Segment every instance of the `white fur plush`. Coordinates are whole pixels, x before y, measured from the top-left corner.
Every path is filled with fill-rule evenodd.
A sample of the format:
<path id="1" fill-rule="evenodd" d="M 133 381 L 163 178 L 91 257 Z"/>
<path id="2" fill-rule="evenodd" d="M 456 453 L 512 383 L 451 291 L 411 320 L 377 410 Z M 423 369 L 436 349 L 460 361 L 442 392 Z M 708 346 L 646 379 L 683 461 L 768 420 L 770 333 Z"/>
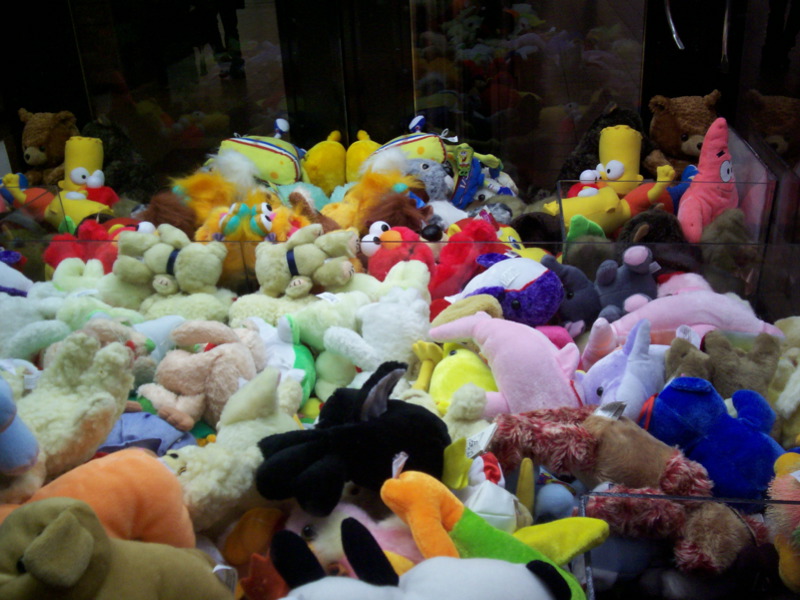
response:
<path id="1" fill-rule="evenodd" d="M 302 400 L 302 389 L 299 383 L 289 378 L 281 380 L 278 370 L 268 367 L 243 386 L 229 399 L 219 419 L 216 441 L 203 446 L 186 446 L 168 453 L 162 460 L 175 471 L 183 488 L 185 501 L 197 531 L 205 531 L 217 525 L 224 525 L 254 506 L 266 503 L 254 489 L 254 472 L 263 459 L 257 444 L 263 438 L 276 433 L 300 429 L 300 424 L 294 417 Z"/>

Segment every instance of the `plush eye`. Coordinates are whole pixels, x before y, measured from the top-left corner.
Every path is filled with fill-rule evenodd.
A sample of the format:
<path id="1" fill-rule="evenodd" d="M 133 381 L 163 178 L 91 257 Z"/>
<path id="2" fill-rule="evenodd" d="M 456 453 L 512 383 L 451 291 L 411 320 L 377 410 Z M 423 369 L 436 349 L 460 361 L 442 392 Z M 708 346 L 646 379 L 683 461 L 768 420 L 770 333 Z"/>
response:
<path id="1" fill-rule="evenodd" d="M 272 228 L 272 222 L 267 214 L 262 213 L 258 217 L 258 222 L 262 230 L 263 231 L 270 232 Z"/>
<path id="2" fill-rule="evenodd" d="M 566 299 L 572 299 L 575 295 L 573 291 L 567 291 L 565 295 Z"/>
<path id="3" fill-rule="evenodd" d="M 731 179 L 733 174 L 732 171 L 732 166 L 730 161 L 726 160 L 720 166 L 720 177 L 722 181 L 728 183 Z"/>
<path id="4" fill-rule="evenodd" d="M 599 169 L 592 170 L 588 168 L 581 173 L 579 178 L 580 182 L 585 183 L 592 183 L 596 182 L 599 178 L 598 171 Z M 599 168 L 602 165 L 598 165 Z"/>
<path id="5" fill-rule="evenodd" d="M 612 160 L 607 163 L 606 168 L 606 175 L 608 179 L 613 181 L 619 179 L 623 176 L 624 172 L 624 166 L 622 162 L 616 160 Z"/>
<path id="6" fill-rule="evenodd" d="M 301 537 L 306 541 L 312 541 L 317 538 L 317 533 L 314 527 L 310 524 L 303 527 L 301 531 Z"/>
<path id="7" fill-rule="evenodd" d="M 45 146 L 39 146 L 39 151 L 44 153 L 46 150 Z"/>
<path id="8" fill-rule="evenodd" d="M 22 574 L 26 574 L 27 570 L 24 564 L 22 557 L 20 557 L 16 563 L 16 568 L 18 573 Z"/>
<path id="9" fill-rule="evenodd" d="M 273 210 L 270 204 L 265 202 L 260 204 L 259 209 L 261 213 L 263 213 L 267 214 L 272 212 Z"/>
<path id="10" fill-rule="evenodd" d="M 599 397 L 601 397 L 604 391 L 604 387 L 600 386 L 596 389 L 596 395 Z"/>
<path id="11" fill-rule="evenodd" d="M 368 234 L 361 239 L 361 251 L 365 256 L 370 257 L 376 253 L 380 246 L 380 240 L 378 236 L 370 234 Z"/>
<path id="12" fill-rule="evenodd" d="M 228 212 L 231 214 L 237 214 L 239 211 L 240 207 L 240 203 L 233 203 L 229 208 Z"/>
<path id="13" fill-rule="evenodd" d="M 422 163 L 421 168 L 423 170 L 428 170 L 430 167 L 430 165 L 426 163 Z"/>
<path id="14" fill-rule="evenodd" d="M 485 192 L 480 192 L 475 195 L 474 201 L 478 202 L 482 202 L 486 201 L 489 197 L 489 194 Z"/>
<path id="15" fill-rule="evenodd" d="M 682 133 L 680 137 L 681 141 L 684 142 L 688 140 L 689 139 L 689 135 L 686 133 Z"/>
<path id="16" fill-rule="evenodd" d="M 368 235 L 378 237 L 383 233 L 390 229 L 390 225 L 388 223 L 381 221 L 376 221 L 370 226 Z"/>
<path id="17" fill-rule="evenodd" d="M 173 452 L 168 452 L 167 455 L 170 458 L 176 459 L 180 456 L 177 453 Z"/>
<path id="18" fill-rule="evenodd" d="M 457 352 L 456 350 L 451 350 L 448 354 L 451 356 L 455 356 Z"/>
<path id="19" fill-rule="evenodd" d="M 72 170 L 70 174 L 70 178 L 73 183 L 78 184 L 84 184 L 88 179 L 90 175 L 87 169 L 82 167 L 79 167 Z"/>
<path id="20" fill-rule="evenodd" d="M 515 310 L 519 310 L 521 306 L 520 300 L 516 299 L 511 301 L 511 307 Z"/>

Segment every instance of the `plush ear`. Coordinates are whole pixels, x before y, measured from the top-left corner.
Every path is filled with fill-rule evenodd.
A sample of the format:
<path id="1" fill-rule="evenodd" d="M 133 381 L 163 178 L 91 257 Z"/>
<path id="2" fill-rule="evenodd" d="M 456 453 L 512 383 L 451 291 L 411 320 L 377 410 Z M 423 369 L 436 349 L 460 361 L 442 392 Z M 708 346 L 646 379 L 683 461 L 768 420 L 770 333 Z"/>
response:
<path id="1" fill-rule="evenodd" d="M 657 95 L 652 97 L 648 105 L 650 109 L 654 114 L 666 111 L 668 109 L 670 102 L 669 98 L 662 95 Z"/>
<path id="2" fill-rule="evenodd" d="M 64 589 L 74 586 L 84 574 L 90 563 L 94 547 L 94 540 L 92 534 L 84 528 L 71 510 L 64 511 L 42 531 L 25 550 L 22 559 L 23 566 L 31 576 L 49 586 Z"/>
<path id="3" fill-rule="evenodd" d="M 385 586 L 396 586 L 399 582 L 399 578 L 383 551 L 367 528 L 356 519 L 349 517 L 342 521 L 341 526 L 342 545 L 346 556 L 359 579 L 372 585 Z"/>
<path id="4" fill-rule="evenodd" d="M 721 92 L 715 89 L 711 93 L 703 97 L 704 102 L 709 109 L 715 107 L 721 96 Z"/>
<path id="5" fill-rule="evenodd" d="M 291 589 L 322 579 L 326 575 L 323 568 L 305 541 L 294 532 L 287 530 L 280 530 L 274 534 L 270 549 L 270 556 L 276 569 Z"/>
<path id="6" fill-rule="evenodd" d="M 368 380 L 361 391 L 367 391 L 367 395 L 361 407 L 360 420 L 365 421 L 378 417 L 386 412 L 387 404 L 390 395 L 395 386 L 405 373 L 407 369 L 407 364 L 391 361 L 382 364 Z"/>

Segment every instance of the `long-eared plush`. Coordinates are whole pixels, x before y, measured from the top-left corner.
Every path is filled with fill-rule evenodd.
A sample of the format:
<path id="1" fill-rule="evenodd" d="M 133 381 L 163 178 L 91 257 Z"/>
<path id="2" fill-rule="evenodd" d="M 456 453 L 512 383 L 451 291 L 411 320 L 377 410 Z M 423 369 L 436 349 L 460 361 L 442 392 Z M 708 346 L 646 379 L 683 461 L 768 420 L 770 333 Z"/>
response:
<path id="1" fill-rule="evenodd" d="M 441 477 L 444 465 L 444 450 L 451 442 L 447 429 L 441 419 L 422 407 L 389 398 L 392 390 L 407 369 L 404 363 L 388 362 L 381 365 L 360 390 L 340 388 L 324 404 L 314 429 L 273 435 L 258 442 L 264 458 L 256 473 L 256 484 L 259 492 L 264 498 L 278 500 L 294 497 L 308 513 L 323 516 L 329 514 L 340 500 L 345 482 L 350 481 L 369 489 L 378 490 L 386 479 L 392 477 L 392 461 L 397 454 L 404 451 L 408 456 L 406 467 Z"/>

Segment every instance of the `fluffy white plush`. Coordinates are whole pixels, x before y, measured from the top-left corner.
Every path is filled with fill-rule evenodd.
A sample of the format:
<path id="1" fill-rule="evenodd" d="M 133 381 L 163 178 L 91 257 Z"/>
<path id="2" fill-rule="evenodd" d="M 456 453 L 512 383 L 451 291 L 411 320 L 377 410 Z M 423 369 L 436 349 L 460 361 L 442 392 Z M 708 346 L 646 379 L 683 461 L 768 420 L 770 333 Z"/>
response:
<path id="1" fill-rule="evenodd" d="M 489 422 L 482 418 L 487 401 L 485 390 L 471 383 L 467 383 L 456 391 L 453 395 L 449 406 L 443 418 L 452 439 L 467 438 L 474 435 L 490 426 Z"/>
<path id="2" fill-rule="evenodd" d="M 294 417 L 302 400 L 302 389 L 299 383 L 289 378 L 281 381 L 279 371 L 268 367 L 239 389 L 228 401 L 220 417 L 216 441 L 203 446 L 187 446 L 168 453 L 162 460 L 176 472 L 184 492 L 184 499 L 197 531 L 206 531 L 218 525 L 224 526 L 253 506 L 266 504 L 254 489 L 254 472 L 263 459 L 257 444 L 262 438 L 277 433 L 300 429 L 300 424 Z"/>

